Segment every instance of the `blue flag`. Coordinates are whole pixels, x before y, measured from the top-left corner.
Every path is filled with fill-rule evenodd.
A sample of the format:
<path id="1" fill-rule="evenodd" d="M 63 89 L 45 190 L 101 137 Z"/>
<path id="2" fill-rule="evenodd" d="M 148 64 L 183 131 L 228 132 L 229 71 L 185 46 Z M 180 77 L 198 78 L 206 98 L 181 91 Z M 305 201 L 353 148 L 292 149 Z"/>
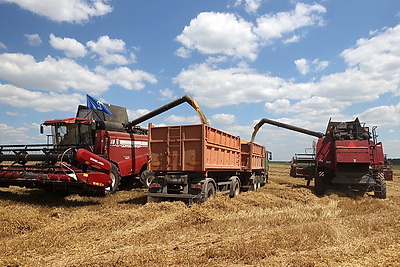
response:
<path id="1" fill-rule="evenodd" d="M 110 115 L 113 113 L 99 100 L 87 94 L 87 105 L 88 109 L 91 109 L 101 111 L 106 113 Z"/>

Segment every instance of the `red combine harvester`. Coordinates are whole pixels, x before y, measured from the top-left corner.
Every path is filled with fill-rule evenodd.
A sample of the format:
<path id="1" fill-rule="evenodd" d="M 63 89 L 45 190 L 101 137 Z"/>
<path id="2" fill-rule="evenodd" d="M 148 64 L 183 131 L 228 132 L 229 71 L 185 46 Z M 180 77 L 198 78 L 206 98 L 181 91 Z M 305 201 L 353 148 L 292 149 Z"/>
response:
<path id="1" fill-rule="evenodd" d="M 349 189 L 363 194 L 366 192 L 374 192 L 374 196 L 382 199 L 386 198 L 386 182 L 384 178 L 384 166 L 385 158 L 382 143 L 377 141 L 376 126 L 372 127 L 372 133 L 363 123 L 362 125 L 357 117 L 354 121 L 346 122 L 334 122 L 330 120 L 327 127 L 326 133 L 316 132 L 264 118 L 255 126 L 252 138 L 253 140 L 260 127 L 265 123 L 313 136 L 318 138 L 315 155 L 314 164 L 310 166 L 307 184 L 307 186 L 314 177 L 315 189 L 316 195 L 323 195 L 328 187 L 334 185 L 338 185 L 345 186 Z"/>
<path id="2" fill-rule="evenodd" d="M 177 199 L 186 201 L 190 203 L 195 202 L 200 203 L 214 197 L 217 191 L 232 197 L 237 196 L 241 190 L 256 190 L 261 186 L 267 183 L 268 176 L 266 151 L 264 147 L 253 142 L 244 141 L 237 136 L 232 135 L 204 124 L 157 127 L 153 127 L 150 123 L 149 130 L 149 169 L 155 172 L 155 177 L 148 189 L 148 202 L 154 202 Z"/>
<path id="3" fill-rule="evenodd" d="M 190 96 L 186 95 L 130 122 L 125 108 L 106 104 L 112 113 L 111 115 L 90 110 L 85 106 L 79 105 L 76 118 L 48 120 L 42 124 L 46 126 L 51 126 L 52 134 L 48 136 L 48 144 L 36 145 L 0 145 L 0 187 L 17 186 L 31 188 L 39 188 L 51 191 L 62 191 L 78 193 L 85 192 L 100 192 L 113 193 L 118 189 L 121 179 L 140 179 L 144 185 L 148 185 L 153 176 L 151 172 L 147 170 L 148 152 L 148 143 L 147 130 L 136 125 L 185 102 L 189 103 L 198 113 L 202 122 L 207 123 L 206 118 L 195 101 Z M 40 130 L 43 134 L 43 125 Z"/>

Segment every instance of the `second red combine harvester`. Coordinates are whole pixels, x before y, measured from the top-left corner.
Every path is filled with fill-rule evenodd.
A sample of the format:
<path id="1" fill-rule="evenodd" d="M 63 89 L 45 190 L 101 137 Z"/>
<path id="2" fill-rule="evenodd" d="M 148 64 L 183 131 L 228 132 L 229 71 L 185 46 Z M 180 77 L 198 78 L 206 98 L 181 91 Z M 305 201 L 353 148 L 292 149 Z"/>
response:
<path id="1" fill-rule="evenodd" d="M 366 192 L 374 192 L 374 196 L 378 198 L 386 198 L 386 182 L 384 178 L 384 166 L 385 158 L 382 143 L 377 141 L 376 126 L 373 127 L 371 133 L 368 127 L 361 123 L 357 117 L 354 121 L 344 122 L 337 122 L 329 121 L 325 134 L 320 132 L 316 132 L 264 118 L 255 126 L 252 138 L 253 140 L 260 127 L 266 123 L 276 126 L 313 136 L 318 138 L 314 159 L 308 159 L 308 164 L 306 176 L 308 186 L 313 178 L 315 182 L 315 193 L 318 195 L 323 195 L 326 189 L 333 185 L 339 185 L 362 194 Z"/>
<path id="2" fill-rule="evenodd" d="M 191 203 L 195 202 L 200 203 L 215 197 L 217 191 L 232 197 L 237 196 L 241 190 L 256 190 L 261 186 L 267 183 L 268 175 L 267 153 L 264 147 L 253 142 L 249 142 L 238 137 L 204 124 L 189 125 L 158 127 L 149 126 L 149 167 L 155 174 L 155 178 L 150 185 L 148 191 L 148 202 L 154 202 L 177 199 Z"/>

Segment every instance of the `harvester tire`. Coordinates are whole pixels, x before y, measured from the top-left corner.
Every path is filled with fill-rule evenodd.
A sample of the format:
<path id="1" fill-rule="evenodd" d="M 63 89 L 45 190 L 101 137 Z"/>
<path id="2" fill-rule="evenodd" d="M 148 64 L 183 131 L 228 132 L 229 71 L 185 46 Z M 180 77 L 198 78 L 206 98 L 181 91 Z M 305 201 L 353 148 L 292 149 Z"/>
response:
<path id="1" fill-rule="evenodd" d="M 375 185 L 374 193 L 374 197 L 377 198 L 382 199 L 386 199 L 386 180 L 384 178 L 380 178 L 377 182 L 377 185 Z"/>
<path id="2" fill-rule="evenodd" d="M 120 178 L 120 173 L 118 167 L 114 164 L 112 164 L 110 176 L 112 180 L 112 182 L 111 186 L 105 189 L 105 193 L 106 195 L 113 194 L 118 190 L 120 184 L 121 176 Z"/>
<path id="3" fill-rule="evenodd" d="M 322 176 L 316 175 L 314 182 L 314 191 L 317 196 L 321 196 L 325 194 L 325 184 L 324 177 Z"/>
<path id="4" fill-rule="evenodd" d="M 141 173 L 140 183 L 141 182 L 144 186 L 145 188 L 149 188 L 150 184 L 151 184 L 155 177 L 154 172 L 149 170 L 146 170 Z"/>

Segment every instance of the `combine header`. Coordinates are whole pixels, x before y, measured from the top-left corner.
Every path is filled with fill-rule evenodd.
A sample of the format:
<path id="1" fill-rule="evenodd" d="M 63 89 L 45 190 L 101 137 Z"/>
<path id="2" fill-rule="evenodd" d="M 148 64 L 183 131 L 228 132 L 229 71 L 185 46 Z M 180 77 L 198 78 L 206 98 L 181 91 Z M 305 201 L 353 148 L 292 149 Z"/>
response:
<path id="1" fill-rule="evenodd" d="M 112 105 L 106 105 L 111 114 L 98 113 L 82 105 L 78 107 L 77 116 L 74 118 L 47 120 L 40 126 L 43 134 L 43 125 L 51 126 L 52 132 L 48 137 L 48 144 L 38 145 L 0 145 L 0 187 L 17 186 L 31 188 L 40 188 L 51 191 L 84 192 L 100 192 L 113 193 L 118 189 L 121 179 L 140 179 L 144 185 L 148 185 L 153 177 L 152 172 L 147 170 L 148 145 L 147 130 L 137 125 L 142 122 L 185 102 L 189 103 L 198 113 L 203 124 L 208 122 L 197 104 L 190 96 L 186 95 L 141 117 L 129 122 L 125 108 Z"/>
<path id="2" fill-rule="evenodd" d="M 386 182 L 384 178 L 384 162 L 385 160 L 382 143 L 377 141 L 376 126 L 372 127 L 372 133 L 363 123 L 362 125 L 357 117 L 354 121 L 344 122 L 337 122 L 329 121 L 325 134 L 263 118 L 254 128 L 252 139 L 253 141 L 260 127 L 265 123 L 313 136 L 318 138 L 315 155 L 314 163 L 309 166 L 309 175 L 306 176 L 308 185 L 314 177 L 315 189 L 316 194 L 322 195 L 329 186 L 334 184 L 345 186 L 351 190 L 357 191 L 362 194 L 366 192 L 374 192 L 374 196 L 378 198 L 386 198 Z"/>

